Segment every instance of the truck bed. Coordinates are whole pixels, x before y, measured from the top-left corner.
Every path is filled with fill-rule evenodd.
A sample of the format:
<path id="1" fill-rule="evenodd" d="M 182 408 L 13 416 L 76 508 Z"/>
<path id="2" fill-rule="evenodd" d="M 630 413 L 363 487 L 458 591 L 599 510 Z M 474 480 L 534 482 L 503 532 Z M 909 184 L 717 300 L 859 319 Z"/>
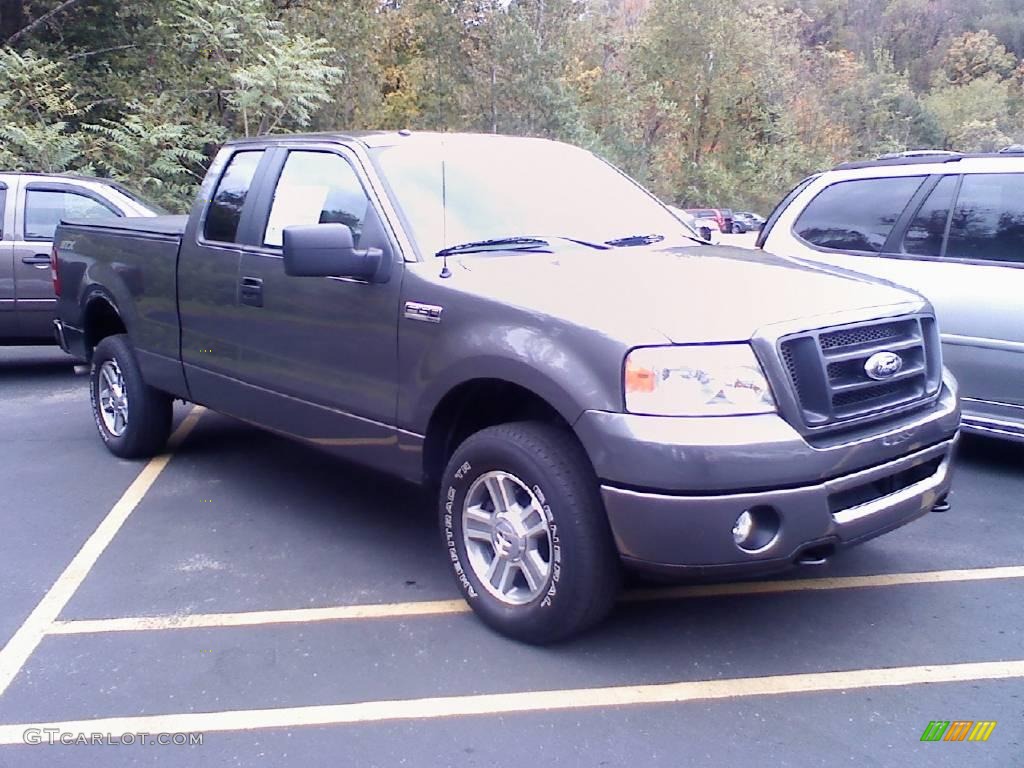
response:
<path id="1" fill-rule="evenodd" d="M 131 233 L 166 235 L 182 237 L 188 220 L 188 215 L 166 215 L 154 217 L 129 217 L 115 218 L 99 222 L 70 219 L 61 221 L 63 225 L 79 228 L 97 229 Z"/>
<path id="2" fill-rule="evenodd" d="M 179 396 L 184 396 L 185 388 L 180 358 L 176 273 L 179 250 L 187 222 L 186 216 L 120 218 L 94 222 L 69 220 L 60 223 L 54 238 L 62 287 L 57 304 L 57 312 L 69 352 L 78 357 L 88 357 L 84 330 L 87 316 L 116 307 L 118 319 L 128 334 L 147 382 Z"/>

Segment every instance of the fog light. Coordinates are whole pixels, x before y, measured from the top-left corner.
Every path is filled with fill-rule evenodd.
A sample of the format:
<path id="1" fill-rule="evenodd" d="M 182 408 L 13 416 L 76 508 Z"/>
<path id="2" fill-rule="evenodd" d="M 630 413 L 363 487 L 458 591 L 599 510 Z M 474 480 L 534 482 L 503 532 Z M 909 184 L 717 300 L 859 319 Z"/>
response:
<path id="1" fill-rule="evenodd" d="M 749 510 L 742 512 L 737 519 L 732 530 L 733 537 L 736 544 L 742 546 L 747 542 L 750 537 L 754 527 L 754 520 Z"/>
<path id="2" fill-rule="evenodd" d="M 773 507 L 765 505 L 758 505 L 743 511 L 737 518 L 732 528 L 732 536 L 737 546 L 748 552 L 755 552 L 765 549 L 777 538 L 781 525 L 781 520 L 779 514 Z"/>

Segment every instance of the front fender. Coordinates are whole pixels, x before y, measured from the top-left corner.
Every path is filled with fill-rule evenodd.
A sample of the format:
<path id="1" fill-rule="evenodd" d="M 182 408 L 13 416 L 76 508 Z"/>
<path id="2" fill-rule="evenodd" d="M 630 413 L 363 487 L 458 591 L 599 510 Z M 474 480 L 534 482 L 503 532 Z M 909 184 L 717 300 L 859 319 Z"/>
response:
<path id="1" fill-rule="evenodd" d="M 570 425 L 587 409 L 616 411 L 621 409 L 621 366 L 625 349 L 618 343 L 590 332 L 574 334 L 572 330 L 554 331 L 549 328 L 494 323 L 435 339 L 429 350 L 423 353 L 405 380 L 405 409 L 400 402 L 400 420 L 411 431 L 424 435 L 432 414 L 444 397 L 456 387 L 472 380 L 495 379 L 512 383 L 536 394 L 556 410 Z"/>

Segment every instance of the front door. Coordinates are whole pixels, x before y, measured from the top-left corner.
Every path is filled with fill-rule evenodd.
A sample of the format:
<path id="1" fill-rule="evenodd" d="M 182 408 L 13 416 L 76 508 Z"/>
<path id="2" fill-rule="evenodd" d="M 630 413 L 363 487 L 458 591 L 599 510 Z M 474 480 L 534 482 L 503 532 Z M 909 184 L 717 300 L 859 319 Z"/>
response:
<path id="1" fill-rule="evenodd" d="M 65 219 L 91 222 L 111 219 L 124 215 L 121 211 L 92 191 L 67 182 L 34 181 L 29 177 L 23 177 L 19 194 L 22 204 L 18 207 L 23 213 L 16 223 L 13 247 L 13 267 L 16 301 L 15 305 L 22 336 L 28 339 L 53 340 L 53 325 L 56 299 L 54 294 L 50 266 L 50 255 L 54 233 L 58 224 Z"/>
<path id="2" fill-rule="evenodd" d="M 260 408 L 250 418 L 367 464 L 392 468 L 396 450 L 397 350 L 401 262 L 366 191 L 356 160 L 337 147 L 280 150 L 275 167 L 276 183 L 264 202 L 263 226 L 255 232 L 255 242 L 243 246 L 239 275 L 240 297 L 245 336 L 240 352 L 239 368 L 243 380 L 250 385 L 247 400 Z M 379 247 L 392 265 L 388 282 L 372 283 L 336 277 L 292 277 L 285 275 L 282 253 L 282 231 L 286 226 L 341 222 L 352 228 L 356 248 Z"/>

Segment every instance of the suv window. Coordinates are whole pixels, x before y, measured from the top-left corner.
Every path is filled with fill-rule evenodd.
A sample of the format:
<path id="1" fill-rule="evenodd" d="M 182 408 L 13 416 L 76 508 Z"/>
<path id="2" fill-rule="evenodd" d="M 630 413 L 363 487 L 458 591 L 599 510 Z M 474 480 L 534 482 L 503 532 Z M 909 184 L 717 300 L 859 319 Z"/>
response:
<path id="1" fill-rule="evenodd" d="M 242 211 L 247 194 L 258 166 L 263 156 L 263 151 L 239 151 L 231 159 L 220 180 L 208 211 L 204 227 L 204 236 L 207 240 L 221 242 L 235 242 Z"/>
<path id="2" fill-rule="evenodd" d="M 877 253 L 881 251 L 897 220 L 926 177 L 920 176 L 853 180 L 834 183 L 822 190 L 801 213 L 794 227 L 796 234 L 809 243 L 826 248 Z"/>
<path id="3" fill-rule="evenodd" d="M 98 221 L 106 219 L 116 218 L 120 215 L 111 208 L 87 196 L 67 191 L 57 191 L 33 189 L 29 188 L 26 192 L 24 235 L 26 240 L 52 240 L 56 228 L 62 219 L 71 219 L 87 221 Z"/>
<path id="4" fill-rule="evenodd" d="M 333 153 L 308 151 L 292 151 L 288 156 L 277 185 L 264 236 L 264 245 L 281 247 L 283 238 L 283 229 L 288 226 L 324 223 L 340 223 L 348 225 L 352 230 L 354 244 L 358 244 L 369 201 L 354 169 L 345 159 Z"/>
<path id="5" fill-rule="evenodd" d="M 905 233 L 902 246 L 903 253 L 921 256 L 937 257 L 941 255 L 949 214 L 956 188 L 958 177 L 954 175 L 948 175 L 941 179 L 923 203 Z"/>
<path id="6" fill-rule="evenodd" d="M 997 261 L 1024 262 L 1024 173 L 1007 174 L 969 174 L 964 176 L 951 222 L 946 253 L 946 257 Z"/>

